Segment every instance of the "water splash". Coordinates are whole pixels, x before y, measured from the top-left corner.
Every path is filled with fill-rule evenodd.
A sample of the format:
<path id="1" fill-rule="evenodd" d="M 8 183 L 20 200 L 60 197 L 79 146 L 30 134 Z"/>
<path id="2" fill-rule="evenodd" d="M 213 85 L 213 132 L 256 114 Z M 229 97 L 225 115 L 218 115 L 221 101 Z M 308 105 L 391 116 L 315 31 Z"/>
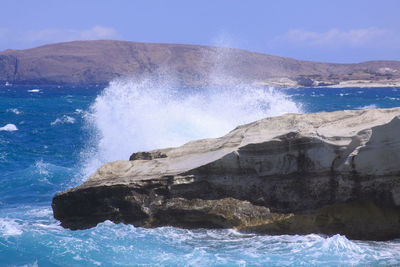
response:
<path id="1" fill-rule="evenodd" d="M 75 118 L 65 115 L 64 115 L 60 118 L 58 118 L 49 124 L 53 125 L 52 126 L 60 124 L 74 124 L 76 120 L 75 119 Z"/>
<path id="2" fill-rule="evenodd" d="M 356 109 L 376 109 L 379 107 L 375 104 L 369 104 L 371 105 L 359 106 L 361 107 L 356 107 Z"/>
<path id="3" fill-rule="evenodd" d="M 196 139 L 218 137 L 224 135 L 236 126 L 266 117 L 280 115 L 288 112 L 295 113 L 301 112 L 299 105 L 292 101 L 282 92 L 273 88 L 257 87 L 240 83 L 206 87 L 208 88 L 183 88 L 166 79 L 149 78 L 140 80 L 122 80 L 111 82 L 109 86 L 98 96 L 85 117 L 89 128 L 93 130 L 93 142 L 83 154 L 85 159 L 84 176 L 91 174 L 104 162 L 129 158 L 130 154 L 137 151 L 182 145 L 186 142 Z"/>
<path id="4" fill-rule="evenodd" d="M 1 127 L 0 126 L 0 131 L 11 131 L 9 132 L 13 131 L 17 131 L 19 129 L 13 124 L 6 124 L 5 126 Z"/>
<path id="5" fill-rule="evenodd" d="M 17 222 L 15 220 L 7 218 L 0 218 L 0 237 L 6 236 L 10 236 L 21 235 L 23 232 L 21 228 Z"/>

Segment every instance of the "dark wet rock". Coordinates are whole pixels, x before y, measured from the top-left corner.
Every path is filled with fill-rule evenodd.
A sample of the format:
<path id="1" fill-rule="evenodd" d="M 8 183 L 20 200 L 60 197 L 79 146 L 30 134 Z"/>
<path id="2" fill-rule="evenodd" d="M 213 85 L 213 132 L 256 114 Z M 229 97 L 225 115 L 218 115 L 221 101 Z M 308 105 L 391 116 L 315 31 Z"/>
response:
<path id="1" fill-rule="evenodd" d="M 298 86 L 308 87 L 312 87 L 314 85 L 314 81 L 312 79 L 305 77 L 299 77 L 294 80 L 297 82 Z"/>
<path id="2" fill-rule="evenodd" d="M 129 159 L 130 161 L 137 160 L 150 160 L 160 158 L 164 158 L 168 156 L 166 154 L 159 151 L 151 151 L 149 152 L 137 152 L 132 154 Z"/>

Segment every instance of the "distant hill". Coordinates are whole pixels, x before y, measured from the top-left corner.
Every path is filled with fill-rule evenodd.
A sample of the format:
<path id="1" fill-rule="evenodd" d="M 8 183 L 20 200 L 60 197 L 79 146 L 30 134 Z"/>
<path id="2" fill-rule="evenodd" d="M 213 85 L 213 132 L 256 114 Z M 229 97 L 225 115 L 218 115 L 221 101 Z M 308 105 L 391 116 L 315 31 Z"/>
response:
<path id="1" fill-rule="evenodd" d="M 193 45 L 142 43 L 106 40 L 98 41 L 78 41 L 46 45 L 35 48 L 23 50 L 7 50 L 0 53 L 0 83 L 27 84 L 105 84 L 117 77 L 130 77 L 137 78 L 146 75 L 167 75 L 186 85 L 199 85 L 211 83 L 223 83 L 227 81 L 243 81 L 267 85 L 290 86 L 327 86 L 331 85 L 342 86 L 355 84 L 400 86 L 400 61 L 371 61 L 354 64 L 339 64 L 304 61 L 252 52 L 238 49 Z"/>

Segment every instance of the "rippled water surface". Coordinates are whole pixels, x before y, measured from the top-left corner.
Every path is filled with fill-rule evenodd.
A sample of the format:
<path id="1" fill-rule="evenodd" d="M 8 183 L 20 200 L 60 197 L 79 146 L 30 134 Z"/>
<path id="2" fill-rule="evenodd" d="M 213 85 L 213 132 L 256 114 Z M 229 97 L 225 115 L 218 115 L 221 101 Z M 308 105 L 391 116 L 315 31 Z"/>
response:
<path id="1" fill-rule="evenodd" d="M 243 234 L 230 230 L 186 230 L 169 227 L 146 229 L 105 222 L 92 229 L 77 231 L 64 230 L 52 217 L 51 198 L 55 193 L 80 184 L 101 164 L 110 160 L 127 159 L 132 152 L 182 144 L 192 139 L 221 136 L 238 125 L 265 117 L 278 115 L 288 112 L 313 112 L 352 109 L 400 107 L 400 88 L 350 88 L 346 89 L 324 88 L 279 89 L 255 87 L 244 85 L 208 88 L 179 88 L 172 84 L 143 80 L 111 83 L 108 87 L 25 86 L 0 86 L 0 266 L 123 266 L 142 265 L 241 266 L 260 266 L 311 265 L 326 266 L 349 265 L 400 265 L 400 241 L 375 242 L 355 241 L 339 235 L 328 237 L 315 234 L 302 236 L 276 236 Z"/>

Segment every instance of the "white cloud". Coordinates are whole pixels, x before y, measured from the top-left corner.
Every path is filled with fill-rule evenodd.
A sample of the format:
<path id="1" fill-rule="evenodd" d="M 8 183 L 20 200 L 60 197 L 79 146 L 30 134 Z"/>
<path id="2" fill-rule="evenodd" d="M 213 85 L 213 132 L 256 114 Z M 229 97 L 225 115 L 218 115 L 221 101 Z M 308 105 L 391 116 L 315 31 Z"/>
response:
<path id="1" fill-rule="evenodd" d="M 99 26 L 95 26 L 90 29 L 79 30 L 67 29 L 45 29 L 38 31 L 30 31 L 26 37 L 27 41 L 32 42 L 57 42 L 79 40 L 88 40 L 105 39 L 109 39 L 114 38 L 118 36 L 116 31 L 114 28 L 108 27 Z"/>
<path id="2" fill-rule="evenodd" d="M 380 29 L 375 27 L 368 28 L 358 29 L 353 29 L 346 31 L 338 29 L 331 29 L 325 32 L 318 32 L 308 31 L 301 29 L 294 29 L 290 30 L 283 35 L 278 37 L 275 41 L 282 42 L 282 41 L 304 45 L 319 46 L 353 46 L 357 47 L 362 46 L 367 46 L 386 41 L 390 40 L 394 34 L 390 31 L 384 29 Z"/>
<path id="3" fill-rule="evenodd" d="M 116 30 L 114 28 L 98 26 L 96 26 L 88 30 L 84 30 L 80 32 L 81 38 L 84 39 L 103 39 L 112 38 L 117 36 Z"/>

